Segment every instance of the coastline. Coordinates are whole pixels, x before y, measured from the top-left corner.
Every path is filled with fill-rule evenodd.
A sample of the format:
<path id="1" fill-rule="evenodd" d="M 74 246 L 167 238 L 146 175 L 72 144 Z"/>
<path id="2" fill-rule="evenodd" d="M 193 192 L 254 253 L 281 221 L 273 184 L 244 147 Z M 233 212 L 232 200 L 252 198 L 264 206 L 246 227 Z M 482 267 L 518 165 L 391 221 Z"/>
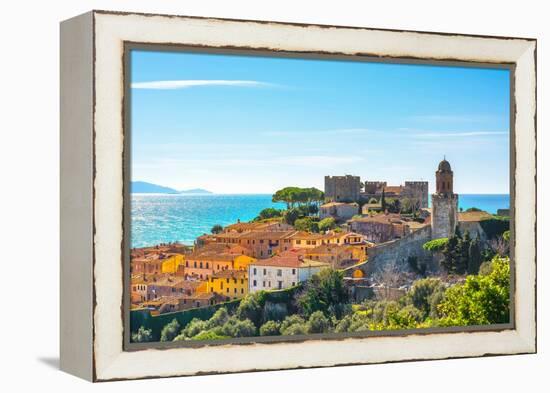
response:
<path id="1" fill-rule="evenodd" d="M 272 207 L 284 209 L 284 203 L 272 203 L 272 194 L 174 194 L 132 193 L 131 197 L 132 201 L 132 247 L 148 247 L 163 243 L 178 242 L 184 245 L 193 245 L 197 237 L 210 232 L 211 227 L 218 224 L 223 226 L 233 224 L 239 220 L 243 222 L 252 220 L 263 208 Z M 470 207 L 478 207 L 494 215 L 497 208 L 504 208 L 508 206 L 494 205 L 494 209 L 486 209 L 486 203 L 476 204 L 475 200 L 484 199 L 500 201 L 509 203 L 509 194 L 459 194 L 459 206 L 465 210 Z M 143 204 L 144 201 L 158 201 L 158 204 Z M 465 198 L 467 205 L 463 205 Z M 185 203 L 187 200 L 193 204 Z"/>

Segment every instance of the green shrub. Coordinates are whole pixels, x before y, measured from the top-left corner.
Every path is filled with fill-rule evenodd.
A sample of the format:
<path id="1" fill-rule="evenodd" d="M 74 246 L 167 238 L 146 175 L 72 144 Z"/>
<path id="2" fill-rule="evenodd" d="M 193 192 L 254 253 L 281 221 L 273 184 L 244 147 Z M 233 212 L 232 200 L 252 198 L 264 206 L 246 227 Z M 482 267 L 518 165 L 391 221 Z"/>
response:
<path id="1" fill-rule="evenodd" d="M 336 223 L 335 219 L 331 217 L 328 217 L 323 219 L 318 223 L 318 227 L 320 232 L 326 232 L 326 231 L 334 229 L 336 227 Z"/>
<path id="2" fill-rule="evenodd" d="M 215 330 L 214 331 L 218 334 L 226 336 L 235 337 L 250 337 L 256 335 L 256 327 L 252 321 L 248 319 L 240 320 L 233 316 L 221 327 Z"/>
<path id="3" fill-rule="evenodd" d="M 261 336 L 275 336 L 280 335 L 280 325 L 282 325 L 278 322 L 273 320 L 270 320 L 261 326 L 259 332 Z"/>
<path id="4" fill-rule="evenodd" d="M 307 325 L 305 320 L 300 316 L 296 314 L 288 316 L 281 324 L 280 329 L 281 335 L 288 335 L 307 334 Z"/>
<path id="5" fill-rule="evenodd" d="M 281 328 L 281 335 L 289 336 L 296 335 L 304 335 L 308 333 L 308 328 L 306 324 L 301 324 L 297 323 L 287 327 L 287 328 L 283 330 Z"/>
<path id="6" fill-rule="evenodd" d="M 267 219 L 281 217 L 283 213 L 283 211 L 275 208 L 264 208 L 255 219 L 255 221 L 265 220 Z"/>
<path id="7" fill-rule="evenodd" d="M 320 311 L 316 311 L 310 315 L 307 325 L 307 331 L 310 333 L 324 333 L 328 331 L 330 327 L 330 322 L 328 318 Z"/>
<path id="8" fill-rule="evenodd" d="M 316 232 L 314 233 L 319 232 L 319 224 L 317 220 L 311 217 L 305 217 L 295 220 L 294 225 L 295 229 L 301 231 Z"/>
<path id="9" fill-rule="evenodd" d="M 287 210 L 283 213 L 283 221 L 288 224 L 290 225 L 294 225 L 296 220 L 300 218 L 302 216 L 302 212 L 298 209 L 296 208 L 292 208 Z"/>
<path id="10" fill-rule="evenodd" d="M 212 227 L 211 232 L 213 234 L 218 234 L 222 232 L 223 231 L 223 227 L 221 225 L 217 224 Z"/>
<path id="11" fill-rule="evenodd" d="M 343 272 L 331 269 L 324 269 L 312 276 L 306 283 L 302 292 L 297 297 L 296 302 L 303 316 L 309 317 L 314 311 L 321 311 L 328 316 L 331 310 L 338 311 L 342 308 L 333 306 L 348 303 L 349 297 L 348 291 L 343 282 Z M 336 317 L 341 319 L 341 314 L 337 314 Z"/>
<path id="12" fill-rule="evenodd" d="M 193 318 L 189 324 L 184 328 L 182 332 L 185 337 L 193 337 L 200 333 L 201 332 L 209 329 L 208 322 L 209 321 L 204 321 L 197 318 Z"/>
<path id="13" fill-rule="evenodd" d="M 208 320 L 207 325 L 208 328 L 211 328 L 224 325 L 228 320 L 229 319 L 229 315 L 226 309 L 227 308 L 222 307 L 216 311 L 212 317 Z"/>
<path id="14" fill-rule="evenodd" d="M 136 332 L 131 334 L 131 341 L 134 342 L 149 342 L 153 341 L 152 331 L 151 329 L 147 329 L 142 326 L 137 330 L 139 331 Z"/>
<path id="15" fill-rule="evenodd" d="M 406 303 L 412 305 L 417 309 L 421 311 L 424 317 L 426 317 L 431 314 L 433 310 L 432 308 L 438 305 L 433 303 L 434 296 L 438 296 L 440 302 L 442 298 L 440 294 L 444 293 L 445 287 L 439 278 L 425 278 L 414 282 L 410 290 L 404 298 Z"/>
<path id="16" fill-rule="evenodd" d="M 168 341 L 172 341 L 180 332 L 180 325 L 176 319 L 173 319 L 171 322 L 164 326 L 164 327 L 161 332 L 161 341 L 165 342 Z"/>
<path id="17" fill-rule="evenodd" d="M 193 337 L 191 338 L 194 340 L 200 340 L 198 341 L 205 340 L 218 340 L 231 338 L 230 336 L 226 336 L 220 335 L 216 333 L 213 331 L 204 331 Z"/>
<path id="18" fill-rule="evenodd" d="M 509 313 L 510 293 L 510 269 L 508 257 L 501 258 L 497 256 L 492 259 L 492 271 L 486 275 L 468 276 L 463 284 L 458 284 L 450 288 L 445 292 L 445 296 L 438 308 L 442 316 L 440 322 L 441 326 L 457 326 L 480 325 L 503 323 L 508 323 L 510 319 Z"/>
<path id="19" fill-rule="evenodd" d="M 260 326 L 262 321 L 262 314 L 263 308 L 259 298 L 264 295 L 260 292 L 258 293 L 252 293 L 247 295 L 242 299 L 240 304 L 235 313 L 235 315 L 238 319 L 245 320 L 251 320 L 256 326 Z"/>
<path id="20" fill-rule="evenodd" d="M 423 244 L 423 249 L 428 251 L 435 252 L 443 251 L 443 250 L 449 241 L 449 239 L 447 238 L 439 238 L 427 242 Z"/>

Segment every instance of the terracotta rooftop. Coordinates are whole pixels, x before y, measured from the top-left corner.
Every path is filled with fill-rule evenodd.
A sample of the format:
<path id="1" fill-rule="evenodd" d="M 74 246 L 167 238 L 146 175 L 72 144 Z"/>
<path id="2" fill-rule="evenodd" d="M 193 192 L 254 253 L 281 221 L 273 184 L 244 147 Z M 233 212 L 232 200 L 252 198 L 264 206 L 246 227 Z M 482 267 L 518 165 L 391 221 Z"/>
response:
<path id="1" fill-rule="evenodd" d="M 478 222 L 488 218 L 493 217 L 488 213 L 484 211 L 472 211 L 470 212 L 462 212 L 458 213 L 458 218 L 460 222 Z"/>
<path id="2" fill-rule="evenodd" d="M 224 228 L 224 232 L 234 231 L 241 232 L 257 230 L 268 230 L 272 231 L 281 230 L 285 230 L 291 227 L 287 224 L 276 221 L 270 222 L 248 222 L 231 224 Z"/>
<path id="3" fill-rule="evenodd" d="M 324 239 L 328 238 L 327 235 L 318 233 L 312 233 L 304 231 L 296 231 L 289 236 L 289 238 L 294 239 L 316 240 L 320 239 Z"/>
<path id="4" fill-rule="evenodd" d="M 305 259 L 304 256 L 305 250 L 298 251 L 292 250 L 280 254 L 275 256 L 268 259 L 264 259 L 250 264 L 255 266 L 282 267 L 301 268 L 306 267 L 325 266 L 330 266 L 330 264 Z"/>
<path id="5" fill-rule="evenodd" d="M 330 203 L 326 203 L 322 205 L 321 204 L 321 208 L 325 207 L 330 207 L 346 205 L 354 206 L 358 206 L 358 204 L 354 202 L 350 203 L 340 202 L 328 202 Z"/>
<path id="6" fill-rule="evenodd" d="M 296 232 L 295 230 L 287 230 L 285 231 L 258 231 L 242 233 L 240 237 L 242 239 L 252 239 L 277 240 L 282 239 L 289 236 Z"/>
<path id="7" fill-rule="evenodd" d="M 233 261 L 238 255 L 227 253 L 213 253 L 207 252 L 209 253 L 196 253 L 192 254 L 187 257 L 187 260 L 214 261 Z"/>
<path id="8" fill-rule="evenodd" d="M 361 216 L 363 217 L 353 218 L 348 221 L 361 222 L 372 222 L 387 223 L 391 223 L 402 224 L 403 222 L 399 214 L 374 214 L 376 215 Z"/>
<path id="9" fill-rule="evenodd" d="M 403 189 L 403 186 L 388 186 L 384 187 L 384 193 L 390 193 L 397 194 L 397 195 L 401 193 Z"/>
<path id="10" fill-rule="evenodd" d="M 337 244 L 322 244 L 322 245 L 306 250 L 306 255 L 321 254 L 334 255 L 338 255 L 339 253 L 346 252 L 346 250 L 348 246 Z"/>

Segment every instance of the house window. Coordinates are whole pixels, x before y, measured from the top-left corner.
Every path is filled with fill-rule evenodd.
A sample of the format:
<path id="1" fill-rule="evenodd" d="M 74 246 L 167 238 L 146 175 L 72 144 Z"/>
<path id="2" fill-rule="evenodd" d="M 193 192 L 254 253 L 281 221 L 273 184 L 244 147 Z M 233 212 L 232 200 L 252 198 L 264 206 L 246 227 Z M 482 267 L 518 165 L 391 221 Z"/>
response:
<path id="1" fill-rule="evenodd" d="M 277 272 L 277 276 L 282 276 L 282 269 L 278 269 Z"/>
<path id="2" fill-rule="evenodd" d="M 253 274 L 256 275 L 257 274 L 257 270 L 255 267 L 253 270 Z"/>
<path id="3" fill-rule="evenodd" d="M 271 281 L 268 281 L 268 287 L 271 287 Z"/>
<path id="4" fill-rule="evenodd" d="M 278 289 L 282 289 L 282 286 L 283 282 L 282 281 L 278 281 Z"/>
<path id="5" fill-rule="evenodd" d="M 234 288 L 234 292 L 236 295 L 237 291 L 237 288 Z"/>
<path id="6" fill-rule="evenodd" d="M 203 268 L 203 262 L 200 262 L 200 268 Z"/>
<path id="7" fill-rule="evenodd" d="M 244 294 L 244 288 L 241 288 L 241 294 Z"/>
<path id="8" fill-rule="evenodd" d="M 264 250 L 260 251 L 260 256 L 263 256 L 263 251 Z"/>
<path id="9" fill-rule="evenodd" d="M 257 282 L 255 279 L 253 282 L 253 286 L 256 287 L 257 286 Z"/>
<path id="10" fill-rule="evenodd" d="M 267 286 L 265 285 L 265 281 L 263 281 L 263 287 Z"/>
<path id="11" fill-rule="evenodd" d="M 189 267 L 189 261 L 186 261 L 186 262 L 185 266 L 188 267 Z"/>
<path id="12" fill-rule="evenodd" d="M 230 287 L 226 288 L 226 293 L 229 293 L 229 288 Z"/>
<path id="13" fill-rule="evenodd" d="M 241 279 L 241 284 L 244 284 L 244 279 Z"/>
<path id="14" fill-rule="evenodd" d="M 272 254 L 272 250 L 270 249 L 268 249 L 268 255 L 271 255 Z"/>
<path id="15" fill-rule="evenodd" d="M 292 286 L 295 286 L 295 282 L 292 282 Z"/>
<path id="16" fill-rule="evenodd" d="M 264 267 L 263 271 L 263 275 L 266 275 L 267 273 L 267 271 Z"/>
<path id="17" fill-rule="evenodd" d="M 301 244 L 301 240 L 296 240 L 296 244 Z"/>
<path id="18" fill-rule="evenodd" d="M 292 274 L 295 275 L 296 273 L 296 269 L 292 269 Z"/>
<path id="19" fill-rule="evenodd" d="M 220 281 L 220 289 L 224 290 L 223 289 L 223 281 Z"/>
<path id="20" fill-rule="evenodd" d="M 198 267 L 197 266 L 197 262 L 195 260 L 194 262 L 194 268 Z"/>
<path id="21" fill-rule="evenodd" d="M 209 264 L 207 261 L 206 263 L 206 268 L 208 269 L 209 268 Z"/>

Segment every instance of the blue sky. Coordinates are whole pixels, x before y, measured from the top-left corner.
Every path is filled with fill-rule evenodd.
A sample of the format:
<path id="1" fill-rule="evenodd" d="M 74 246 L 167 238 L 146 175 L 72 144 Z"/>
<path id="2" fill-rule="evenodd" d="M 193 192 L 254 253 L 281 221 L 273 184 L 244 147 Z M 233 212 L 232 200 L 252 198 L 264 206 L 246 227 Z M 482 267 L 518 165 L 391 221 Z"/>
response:
<path id="1" fill-rule="evenodd" d="M 146 181 L 178 189 L 203 188 L 219 193 L 270 193 L 287 185 L 323 187 L 324 175 L 354 174 L 364 180 L 385 180 L 396 185 L 408 180 L 428 180 L 433 191 L 434 171 L 445 154 L 455 173 L 455 193 L 509 193 L 509 114 L 510 107 L 509 74 L 508 70 L 301 59 L 144 51 L 133 50 L 131 62 L 132 102 L 132 179 Z"/>

